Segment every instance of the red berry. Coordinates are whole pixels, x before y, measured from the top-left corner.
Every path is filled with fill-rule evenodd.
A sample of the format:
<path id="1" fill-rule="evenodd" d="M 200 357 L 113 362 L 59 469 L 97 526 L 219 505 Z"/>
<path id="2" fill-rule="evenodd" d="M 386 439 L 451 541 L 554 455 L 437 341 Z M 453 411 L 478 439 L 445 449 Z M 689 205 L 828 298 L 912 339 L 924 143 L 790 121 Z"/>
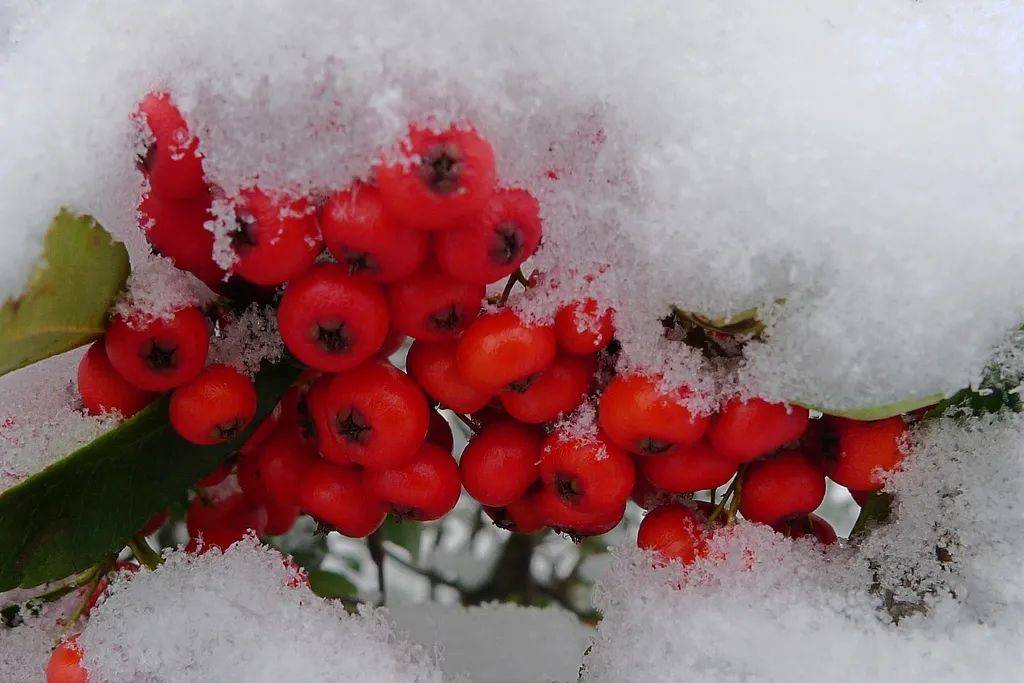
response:
<path id="1" fill-rule="evenodd" d="M 315 424 L 320 450 L 325 458 L 341 464 L 352 463 L 376 469 L 390 469 L 403 466 L 411 460 L 424 442 L 429 420 L 427 401 L 415 383 L 404 373 L 384 361 L 376 361 L 335 376 L 327 384 L 324 390 L 311 396 L 310 406 Z"/>
<path id="2" fill-rule="evenodd" d="M 707 544 L 710 534 L 704 518 L 697 512 L 681 504 L 671 504 L 656 508 L 645 516 L 639 528 L 637 542 L 639 548 L 656 552 L 664 562 L 678 561 L 684 565 L 690 564 L 698 558 L 706 557 L 708 552 Z"/>
<path id="3" fill-rule="evenodd" d="M 833 425 L 837 439 L 837 450 L 835 456 L 825 458 L 825 471 L 833 481 L 849 488 L 861 491 L 879 491 L 883 484 L 879 474 L 892 471 L 898 467 L 903 457 L 900 444 L 907 428 L 900 416 L 871 422 L 861 422 L 850 420 L 835 420 Z"/>
<path id="4" fill-rule="evenodd" d="M 195 379 L 175 390 L 171 397 L 169 409 L 170 422 L 179 436 L 192 443 L 200 445 L 208 445 L 225 442 L 234 438 L 249 424 L 255 414 L 257 406 L 257 396 L 255 387 L 250 379 L 233 368 L 225 365 L 211 365 L 202 371 Z"/>
<path id="5" fill-rule="evenodd" d="M 546 522 L 542 516 L 533 495 L 529 493 L 502 507 L 491 507 L 485 506 L 483 509 L 497 527 L 517 534 L 533 534 L 546 526 Z"/>
<path id="6" fill-rule="evenodd" d="M 812 534 L 822 545 L 829 545 L 835 542 L 838 537 L 832 526 L 826 520 L 815 514 L 811 514 L 777 522 L 771 526 L 775 531 L 793 539 L 798 539 Z"/>
<path id="7" fill-rule="evenodd" d="M 682 501 L 683 496 L 666 491 L 655 486 L 644 476 L 642 468 L 638 468 L 633 489 L 630 497 L 636 505 L 645 510 L 651 510 L 664 504 Z"/>
<path id="8" fill-rule="evenodd" d="M 566 501 L 555 489 L 549 486 L 544 486 L 531 498 L 536 506 L 538 513 L 545 523 L 557 532 L 566 533 L 577 542 L 585 537 L 601 535 L 614 529 L 622 519 L 625 509 L 625 501 L 611 502 L 594 510 L 582 510 Z"/>
<path id="9" fill-rule="evenodd" d="M 364 470 L 363 479 L 366 489 L 389 506 L 392 513 L 399 517 L 419 521 L 428 521 L 440 518 L 454 507 L 459 498 L 461 490 L 458 466 L 451 454 L 431 444 L 424 444 L 411 461 L 399 468 L 384 470 Z"/>
<path id="10" fill-rule="evenodd" d="M 381 346 L 374 355 L 375 359 L 386 360 L 400 349 L 408 337 L 391 326 Z"/>
<path id="11" fill-rule="evenodd" d="M 294 525 L 300 513 L 300 508 L 296 505 L 279 505 L 273 502 L 269 502 L 264 505 L 267 516 L 267 520 L 264 533 L 270 536 L 276 536 L 286 534 Z"/>
<path id="12" fill-rule="evenodd" d="M 825 481 L 823 471 L 804 453 L 797 450 L 783 452 L 771 458 L 753 463 L 748 468 L 743 477 L 739 511 L 747 520 L 771 524 L 788 517 L 810 514 L 822 503 L 825 493 Z"/>
<path id="13" fill-rule="evenodd" d="M 570 507 L 585 512 L 595 512 L 617 506 L 628 499 L 634 485 L 635 471 L 633 460 L 626 452 L 600 437 L 587 439 L 567 435 L 556 431 L 547 437 L 543 444 L 539 468 L 542 481 L 549 487 Z"/>
<path id="14" fill-rule="evenodd" d="M 559 345 L 565 352 L 581 355 L 588 355 L 603 349 L 612 339 L 614 335 L 613 311 L 609 308 L 599 311 L 597 301 L 588 298 L 583 302 L 575 302 L 560 309 L 555 317 L 554 328 Z"/>
<path id="15" fill-rule="evenodd" d="M 190 272 L 211 287 L 220 287 L 226 273 L 213 259 L 214 234 L 203 226 L 213 218 L 211 213 L 212 197 L 207 191 L 194 198 L 185 200 L 171 200 L 152 193 L 144 196 L 138 207 L 140 224 L 148 241 L 156 252 L 171 259 L 177 268 Z"/>
<path id="16" fill-rule="evenodd" d="M 46 683 L 88 683 L 88 674 L 82 662 L 83 654 L 82 650 L 78 643 L 78 633 L 62 641 L 53 652 L 46 667 Z"/>
<path id="17" fill-rule="evenodd" d="M 347 275 L 341 266 L 325 263 L 315 266 L 305 273 L 289 282 L 281 299 L 277 314 L 281 336 L 289 351 L 304 363 L 314 368 L 329 372 L 338 372 L 355 367 L 375 354 L 387 335 L 389 324 L 386 299 L 377 285 Z"/>
<path id="18" fill-rule="evenodd" d="M 486 391 L 496 391 L 518 381 L 526 379 L 541 372 L 551 365 L 556 355 L 556 343 L 551 326 L 524 323 L 513 311 L 504 310 L 478 319 L 468 328 L 459 342 L 456 351 L 456 361 L 459 372 L 470 385 Z"/>
<path id="19" fill-rule="evenodd" d="M 308 445 L 291 433 L 280 431 L 259 447 L 255 455 L 267 498 L 276 505 L 284 507 L 298 504 L 301 493 L 302 483 L 308 470 L 315 462 L 315 451 L 311 452 Z"/>
<path id="20" fill-rule="evenodd" d="M 139 157 L 139 166 L 148 177 L 153 191 L 163 196 L 174 199 L 185 199 L 193 197 L 205 191 L 206 187 L 202 165 L 202 157 L 198 150 L 198 139 L 192 135 L 184 118 L 166 93 L 150 93 L 139 103 L 139 113 L 155 139 L 144 154 Z"/>
<path id="21" fill-rule="evenodd" d="M 462 454 L 459 467 L 463 485 L 470 495 L 485 506 L 500 507 L 505 506 L 522 497 L 526 491 L 539 477 L 538 462 L 541 456 L 542 436 L 538 430 L 509 420 L 489 425 L 472 438 Z"/>
<path id="22" fill-rule="evenodd" d="M 708 431 L 712 446 L 721 454 L 739 463 L 746 462 L 767 454 L 801 437 L 808 427 L 809 415 L 805 408 L 777 403 L 769 403 L 761 399 L 755 398 L 745 401 L 735 398 L 728 402 L 714 419 Z"/>
<path id="23" fill-rule="evenodd" d="M 596 369 L 596 362 L 593 356 L 578 356 L 563 354 L 556 357 L 551 365 L 534 377 L 513 384 L 498 397 L 508 414 L 520 421 L 533 424 L 547 422 L 573 410 L 583 403 L 593 382 Z"/>
<path id="24" fill-rule="evenodd" d="M 81 395 L 84 407 L 92 415 L 116 411 L 126 418 L 131 417 L 155 399 L 155 394 L 138 388 L 124 379 L 114 368 L 107 357 L 103 340 L 92 344 L 79 363 L 77 375 L 78 390 Z"/>
<path id="25" fill-rule="evenodd" d="M 433 444 L 451 453 L 454 448 L 454 436 L 450 423 L 436 410 L 429 410 L 428 429 L 425 439 L 425 442 Z"/>
<path id="26" fill-rule="evenodd" d="M 265 442 L 276 432 L 279 427 L 279 407 L 275 407 L 274 411 L 263 419 L 241 447 L 238 452 L 243 455 L 254 452 L 259 446 Z"/>
<path id="27" fill-rule="evenodd" d="M 677 493 L 691 493 L 696 491 L 716 488 L 728 482 L 736 473 L 737 465 L 729 459 L 722 457 L 703 440 L 692 445 L 680 447 L 671 453 L 664 455 L 639 458 L 638 465 L 643 476 L 656 487 L 666 491 Z"/>
<path id="28" fill-rule="evenodd" d="M 235 229 L 230 233 L 231 245 L 237 257 L 231 269 L 247 281 L 260 285 L 278 285 L 299 275 L 312 266 L 322 246 L 315 208 L 304 199 L 295 200 L 289 197 L 271 197 L 257 188 L 242 191 L 235 213 Z"/>
<path id="29" fill-rule="evenodd" d="M 236 475 L 240 488 L 252 505 L 263 505 L 268 502 L 269 498 L 257 457 L 255 453 L 240 457 L 236 468 Z"/>
<path id="30" fill-rule="evenodd" d="M 189 382 L 203 370 L 208 350 L 208 332 L 206 320 L 197 307 L 186 307 L 175 312 L 170 320 L 158 319 L 145 322 L 129 322 L 119 316 L 114 317 L 107 330 L 105 344 L 108 358 L 119 374 L 137 387 L 151 391 L 165 391 Z"/>
<path id="31" fill-rule="evenodd" d="M 377 529 L 385 519 L 387 507 L 364 486 L 359 469 L 351 466 L 343 466 L 320 460 L 315 462 L 307 471 L 301 487 L 300 506 L 302 510 L 320 522 L 349 537 L 358 538 L 367 536 Z"/>
<path id="32" fill-rule="evenodd" d="M 485 407 L 491 400 L 492 392 L 479 390 L 467 383 L 458 370 L 456 363 L 456 342 L 431 343 L 416 341 L 410 347 L 406 362 L 407 370 L 428 395 L 444 407 L 463 414 L 473 413 Z"/>
<path id="33" fill-rule="evenodd" d="M 407 138 L 400 143 L 401 158 L 393 163 L 384 163 L 375 170 L 382 199 L 391 212 L 411 227 L 430 230 L 452 228 L 481 211 L 493 192 L 495 180 L 495 163 L 493 150 L 488 142 L 474 129 L 451 127 L 439 133 L 412 125 Z"/>
<path id="34" fill-rule="evenodd" d="M 379 192 L 375 186 L 358 183 L 351 188 L 340 191 L 328 198 L 321 211 L 321 228 L 326 246 L 347 272 L 377 282 L 391 282 L 408 276 L 421 265 L 429 253 L 429 238 L 425 233 L 400 225 L 385 209 Z"/>
<path id="35" fill-rule="evenodd" d="M 867 501 L 868 497 L 872 492 L 870 491 L 864 491 L 849 489 L 849 493 L 854 500 L 858 506 L 863 507 Z"/>
<path id="36" fill-rule="evenodd" d="M 415 339 L 432 342 L 453 340 L 478 316 L 485 289 L 484 285 L 470 284 L 457 280 L 439 270 L 435 265 L 428 263 L 411 275 L 393 283 L 388 289 L 388 301 L 392 323 L 396 330 Z"/>
<path id="37" fill-rule="evenodd" d="M 250 529 L 258 535 L 264 533 L 268 514 L 263 506 L 255 506 L 241 493 L 235 493 L 221 500 L 206 501 L 200 496 L 196 496 L 189 505 L 186 515 L 186 523 L 190 537 L 195 540 L 202 536 L 204 548 L 217 547 L 223 550 L 244 537 Z"/>
<path id="38" fill-rule="evenodd" d="M 616 377 L 606 388 L 599 402 L 599 424 L 612 441 L 633 453 L 640 455 L 661 455 L 670 453 L 679 447 L 696 443 L 706 430 L 709 420 L 706 416 L 696 416 L 679 402 L 688 396 L 689 389 L 682 387 L 673 392 L 664 392 L 659 386 L 660 378 L 634 374 Z"/>
<path id="39" fill-rule="evenodd" d="M 535 252 L 540 242 L 542 230 L 537 200 L 527 190 L 513 189 L 498 189 L 480 213 L 456 228 L 439 233 L 435 239 L 434 247 L 438 265 L 451 276 L 462 281 L 485 285 L 506 277 L 517 270 L 524 261 Z"/>
<path id="40" fill-rule="evenodd" d="M 324 376 L 309 384 L 300 384 L 290 387 L 281 398 L 280 405 L 281 412 L 274 436 L 286 434 L 297 439 L 308 449 L 315 450 L 317 446 L 316 429 L 310 406 L 310 396 L 315 391 L 322 392 L 331 378 Z"/>

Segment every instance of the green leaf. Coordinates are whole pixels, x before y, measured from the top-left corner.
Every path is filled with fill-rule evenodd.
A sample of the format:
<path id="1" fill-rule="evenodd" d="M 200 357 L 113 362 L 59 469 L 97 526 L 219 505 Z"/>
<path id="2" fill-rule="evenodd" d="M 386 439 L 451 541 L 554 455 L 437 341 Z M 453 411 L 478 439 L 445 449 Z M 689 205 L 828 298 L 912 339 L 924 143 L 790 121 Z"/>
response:
<path id="1" fill-rule="evenodd" d="M 943 400 L 944 396 L 940 394 L 935 394 L 926 397 L 909 399 L 894 403 L 876 406 L 842 409 L 818 406 L 800 401 L 789 401 L 794 405 L 817 411 L 827 415 L 862 421 L 873 421 L 904 414 L 921 408 L 934 405 Z"/>
<path id="2" fill-rule="evenodd" d="M 867 532 L 873 527 L 887 522 L 891 514 L 893 500 L 891 494 L 877 491 L 869 494 L 865 501 L 860 513 L 850 534 L 850 538 L 854 538 Z"/>
<path id="3" fill-rule="evenodd" d="M 339 574 L 323 570 L 308 571 L 310 587 L 317 595 L 326 598 L 334 598 L 355 597 L 358 591 L 354 585 L 345 577 Z"/>
<path id="4" fill-rule="evenodd" d="M 250 427 L 230 443 L 205 447 L 195 446 L 178 437 L 168 422 L 168 401 L 165 397 L 113 430 L 0 495 L 0 593 L 16 586 L 28 587 L 64 577 L 92 566 L 110 552 L 119 551 L 146 521 L 179 498 L 186 489 L 240 447 L 301 371 L 290 360 L 266 366 L 255 379 L 259 398 L 257 414 Z"/>
<path id="5" fill-rule="evenodd" d="M 389 516 L 382 526 L 379 532 L 382 538 L 407 549 L 414 560 L 418 557 L 420 546 L 422 527 L 420 523 L 409 520 L 402 520 Z"/>
<path id="6" fill-rule="evenodd" d="M 130 271 L 128 255 L 125 245 L 116 241 L 92 218 L 61 211 L 51 225 L 45 238 L 43 257 L 33 270 L 22 296 L 6 301 L 0 309 L 0 375 L 85 344 L 101 336 L 105 329 L 107 312 L 120 292 Z"/>

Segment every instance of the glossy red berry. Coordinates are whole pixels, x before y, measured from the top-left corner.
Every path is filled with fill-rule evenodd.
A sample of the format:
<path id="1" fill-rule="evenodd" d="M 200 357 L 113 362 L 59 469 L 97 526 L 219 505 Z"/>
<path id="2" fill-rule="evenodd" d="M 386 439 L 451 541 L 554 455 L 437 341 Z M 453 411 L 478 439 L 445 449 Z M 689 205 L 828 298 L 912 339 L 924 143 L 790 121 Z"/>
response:
<path id="1" fill-rule="evenodd" d="M 156 394 L 140 389 L 123 378 L 114 368 L 107 357 L 104 342 L 100 340 L 92 344 L 79 363 L 77 374 L 78 389 L 85 407 L 89 414 L 94 415 L 116 411 L 126 418 L 133 416 L 156 398 Z"/>
<path id="2" fill-rule="evenodd" d="M 225 549 L 245 536 L 248 531 L 252 530 L 258 535 L 264 533 L 268 515 L 264 507 L 253 505 L 241 491 L 219 500 L 206 501 L 200 496 L 196 496 L 189 505 L 186 515 L 186 523 L 190 537 L 195 540 L 201 536 L 204 548 L 214 547 Z"/>
<path id="3" fill-rule="evenodd" d="M 633 374 L 617 377 L 605 388 L 599 403 L 599 424 L 610 439 L 621 447 L 638 455 L 662 455 L 670 453 L 679 447 L 696 443 L 706 431 L 709 420 L 706 416 L 695 415 L 680 402 L 690 394 L 685 387 L 666 392 L 661 389 L 659 378 Z"/>
<path id="4" fill-rule="evenodd" d="M 728 401 L 711 423 L 708 432 L 711 443 L 717 452 L 740 463 L 765 455 L 801 437 L 808 427 L 809 415 L 805 408 L 777 403 L 769 403 L 761 399 L 753 398 L 746 401 L 735 398 Z"/>
<path id="5" fill-rule="evenodd" d="M 503 507 L 522 497 L 527 490 L 539 477 L 538 463 L 541 457 L 542 435 L 538 429 L 507 420 L 489 425 L 472 438 L 462 454 L 459 465 L 463 486 L 470 495 L 485 506 Z"/>
<path id="6" fill-rule="evenodd" d="M 138 387 L 150 391 L 165 391 L 189 382 L 203 370 L 208 350 L 208 332 L 206 320 L 197 307 L 187 307 L 177 310 L 169 320 L 159 319 L 144 322 L 128 321 L 118 315 L 114 317 L 107 330 L 105 344 L 108 358 L 117 372 L 128 381 Z"/>
<path id="7" fill-rule="evenodd" d="M 547 437 L 543 444 L 539 468 L 542 481 L 549 487 L 570 507 L 585 512 L 595 512 L 619 505 L 628 499 L 634 485 L 635 471 L 633 459 L 622 449 L 600 437 L 590 438 L 575 437 L 556 431 Z"/>
<path id="8" fill-rule="evenodd" d="M 269 502 L 264 505 L 267 516 L 267 520 L 264 531 L 265 535 L 276 536 L 285 534 L 292 529 L 300 513 L 300 508 L 296 505 L 280 505 L 273 502 Z"/>
<path id="9" fill-rule="evenodd" d="M 349 274 L 377 282 L 392 282 L 410 275 L 423 263 L 429 252 L 429 236 L 423 232 L 401 225 L 386 210 L 376 186 L 358 183 L 351 188 L 340 191 L 328 198 L 321 211 L 320 223 L 324 241 L 331 253 Z"/>
<path id="10" fill-rule="evenodd" d="M 279 429 L 280 407 L 276 406 L 274 410 L 264 418 L 246 440 L 239 450 L 240 455 L 245 455 L 254 452 L 258 447 L 269 439 Z"/>
<path id="11" fill-rule="evenodd" d="M 252 505 L 264 505 L 270 501 L 256 455 L 252 453 L 238 459 L 236 470 L 236 476 L 239 486 Z"/>
<path id="12" fill-rule="evenodd" d="M 233 439 L 249 424 L 256 412 L 257 398 L 255 387 L 250 379 L 233 368 L 225 365 L 211 365 L 202 371 L 196 378 L 175 390 L 171 397 L 169 409 L 170 422 L 179 436 L 194 444 L 207 445 L 224 442 Z"/>
<path id="13" fill-rule="evenodd" d="M 412 344 L 407 355 L 406 365 L 410 374 L 430 397 L 444 407 L 463 414 L 473 413 L 487 406 L 491 399 L 493 392 L 480 390 L 471 385 L 461 376 L 456 363 L 456 342 L 441 342 L 433 343 L 417 341 Z"/>
<path id="14" fill-rule="evenodd" d="M 226 273 L 213 259 L 214 234 L 203 226 L 213 218 L 211 213 L 212 197 L 207 191 L 195 197 L 185 200 L 171 200 L 152 193 L 143 197 L 139 207 L 139 224 L 155 252 L 169 258 L 177 268 L 190 272 L 211 287 L 219 289 Z"/>
<path id="15" fill-rule="evenodd" d="M 384 360 L 388 359 L 401 348 L 407 339 L 407 337 L 392 326 L 389 330 L 381 346 L 373 357 L 377 359 Z"/>
<path id="16" fill-rule="evenodd" d="M 324 263 L 315 266 L 305 273 L 289 282 L 281 299 L 277 313 L 280 332 L 287 349 L 304 363 L 314 368 L 328 372 L 338 372 L 352 368 L 367 360 L 377 352 L 388 333 L 389 325 L 386 299 L 377 285 L 347 275 L 341 266 Z"/>
<path id="17" fill-rule="evenodd" d="M 429 411 L 428 430 L 425 438 L 425 442 L 433 444 L 451 453 L 454 448 L 454 435 L 450 424 L 438 411 L 433 409 Z"/>
<path id="18" fill-rule="evenodd" d="M 485 285 L 507 277 L 518 269 L 523 262 L 535 252 L 540 243 L 542 231 L 539 206 L 536 199 L 526 190 L 512 188 L 496 190 L 481 212 L 453 229 L 440 232 L 434 241 L 435 256 L 442 269 L 454 278 L 468 282 Z"/>
<path id="19" fill-rule="evenodd" d="M 533 494 L 529 493 L 503 507 L 483 507 L 484 511 L 492 520 L 496 527 L 518 534 L 532 534 L 543 529 L 546 525 L 545 519 L 541 515 L 539 508 Z"/>
<path id="20" fill-rule="evenodd" d="M 582 302 L 575 302 L 560 309 L 556 315 L 554 323 L 554 329 L 559 346 L 566 352 L 581 355 L 593 354 L 607 346 L 613 338 L 615 333 L 612 309 L 608 308 L 601 310 L 594 299 L 587 299 Z"/>
<path id="21" fill-rule="evenodd" d="M 638 465 L 634 485 L 630 498 L 636 505 L 645 510 L 651 510 L 665 504 L 679 502 L 684 499 L 684 496 L 666 491 L 652 484 L 643 474 L 642 468 Z"/>
<path id="22" fill-rule="evenodd" d="M 625 501 L 612 501 L 594 510 L 582 510 L 570 503 L 552 487 L 545 484 L 532 498 L 538 513 L 546 525 L 558 532 L 567 534 L 576 542 L 586 537 L 601 535 L 614 529 L 622 519 L 625 509 Z"/>
<path id="23" fill-rule="evenodd" d="M 404 223 L 414 228 L 432 230 L 455 227 L 483 209 L 493 192 L 495 181 L 495 162 L 493 150 L 487 140 L 473 129 L 454 127 L 438 132 L 412 125 L 407 136 L 400 144 L 398 160 L 385 162 L 375 170 L 381 196 L 389 210 Z"/>
<path id="24" fill-rule="evenodd" d="M 593 356 L 579 356 L 563 354 L 556 357 L 550 366 L 535 376 L 513 384 L 499 396 L 502 406 L 509 415 L 522 422 L 536 424 L 547 422 L 573 410 L 583 403 L 593 383 L 596 370 L 596 362 Z"/>
<path id="25" fill-rule="evenodd" d="M 526 379 L 541 372 L 550 366 L 556 356 L 556 344 L 553 331 L 550 326 L 526 323 L 513 311 L 503 310 L 477 319 L 466 331 L 459 341 L 456 351 L 457 369 L 469 384 L 483 391 L 496 391 L 504 388 L 515 382 Z"/>
<path id="26" fill-rule="evenodd" d="M 401 518 L 423 521 L 428 521 L 440 518 L 452 509 L 458 501 L 461 490 L 458 466 L 451 454 L 432 444 L 424 444 L 411 461 L 399 468 L 383 470 L 363 470 L 363 481 L 368 491 L 388 505 L 392 513 Z"/>
<path id="27" fill-rule="evenodd" d="M 291 433 L 279 432 L 262 444 L 255 454 L 259 470 L 268 499 L 280 507 L 297 505 L 300 499 L 302 483 L 308 470 L 315 462 L 315 451 L 311 451 L 308 445 Z"/>
<path id="28" fill-rule="evenodd" d="M 411 460 L 424 442 L 429 420 L 427 401 L 417 386 L 405 373 L 382 361 L 375 361 L 332 377 L 321 393 L 313 393 L 310 403 L 320 450 L 324 457 L 336 463 L 353 463 L 376 469 L 390 469 L 403 466 Z"/>
<path id="29" fill-rule="evenodd" d="M 368 536 L 380 526 L 386 515 L 387 509 L 384 503 L 370 493 L 363 483 L 359 468 L 339 465 L 320 460 L 314 463 L 307 472 L 301 487 L 300 508 L 322 524 L 326 525 L 346 536 L 357 538 Z"/>
<path id="30" fill-rule="evenodd" d="M 389 310 L 394 328 L 401 333 L 421 341 L 436 342 L 453 340 L 478 317 L 485 290 L 483 285 L 471 284 L 457 280 L 439 270 L 435 265 L 428 263 L 411 275 L 392 284 L 387 290 Z"/>
<path id="31" fill-rule="evenodd" d="M 46 677 L 46 683 L 88 683 L 89 676 L 82 662 L 83 652 L 78 642 L 78 633 L 62 641 L 53 652 L 47 664 L 45 673 Z"/>
<path id="32" fill-rule="evenodd" d="M 138 161 L 140 169 L 148 176 L 152 191 L 168 198 L 179 200 L 194 197 L 206 190 L 201 154 L 198 151 L 198 140 L 190 131 L 184 118 L 166 93 L 149 93 L 139 104 L 140 117 L 148 127 L 153 138 L 145 153 L 141 154 Z"/>
<path id="33" fill-rule="evenodd" d="M 736 463 L 718 454 L 704 439 L 695 444 L 679 447 L 672 452 L 664 455 L 639 458 L 638 466 L 644 478 L 656 487 L 674 493 L 687 493 L 716 488 L 725 484 L 736 474 L 737 467 Z"/>
<path id="34" fill-rule="evenodd" d="M 238 259 L 232 266 L 232 271 L 251 283 L 268 286 L 277 285 L 296 277 L 310 268 L 321 250 L 322 244 L 315 208 L 305 200 L 286 197 L 272 197 L 258 189 L 243 190 L 235 211 L 235 228 L 230 234 L 232 248 Z"/>
<path id="35" fill-rule="evenodd" d="M 771 458 L 753 463 L 747 469 L 743 477 L 739 511 L 747 520 L 771 524 L 786 518 L 812 513 L 823 501 L 825 493 L 825 477 L 819 466 L 800 450 L 783 451 Z"/>
<path id="36" fill-rule="evenodd" d="M 821 517 L 815 514 L 806 515 L 779 521 L 771 526 L 775 531 L 793 539 L 798 539 L 812 534 L 822 545 L 830 545 L 838 540 L 837 534 L 831 525 Z"/>
<path id="37" fill-rule="evenodd" d="M 863 422 L 851 420 L 835 420 L 832 425 L 837 439 L 835 455 L 826 454 L 824 462 L 826 472 L 833 481 L 849 488 L 861 491 L 881 490 L 883 483 L 881 475 L 896 469 L 902 461 L 903 455 L 900 445 L 907 428 L 900 416 L 877 421 Z"/>
<path id="38" fill-rule="evenodd" d="M 701 514 L 681 504 L 671 504 L 656 508 L 645 516 L 638 531 L 637 544 L 642 549 L 654 551 L 662 562 L 678 561 L 684 565 L 690 564 L 699 558 L 706 557 L 708 552 L 707 543 L 711 534 L 705 520 Z"/>

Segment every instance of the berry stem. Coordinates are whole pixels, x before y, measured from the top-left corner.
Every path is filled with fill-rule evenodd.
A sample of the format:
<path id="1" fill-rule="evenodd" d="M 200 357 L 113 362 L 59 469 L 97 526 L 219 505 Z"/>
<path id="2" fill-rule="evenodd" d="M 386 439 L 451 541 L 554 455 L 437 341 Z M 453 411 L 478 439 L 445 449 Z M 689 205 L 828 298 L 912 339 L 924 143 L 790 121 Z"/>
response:
<path id="1" fill-rule="evenodd" d="M 480 426 L 467 416 L 457 412 L 453 412 L 453 413 L 459 421 L 469 429 L 474 434 L 480 431 Z"/>
<path id="2" fill-rule="evenodd" d="M 11 603 L 0 609 L 4 625 L 13 620 L 23 607 L 33 612 L 35 607 L 41 605 L 56 601 L 73 591 L 91 582 L 100 568 L 99 564 L 88 569 L 63 585 L 40 594 L 20 603 Z"/>
<path id="3" fill-rule="evenodd" d="M 738 475 L 733 478 L 723 495 L 722 499 L 716 506 L 714 510 L 707 520 L 709 525 L 715 522 L 720 517 L 726 506 L 729 503 L 737 485 Z"/>
<path id="4" fill-rule="evenodd" d="M 76 623 L 87 610 L 91 601 L 92 597 L 100 582 L 114 567 L 116 562 L 116 555 L 110 555 L 95 567 L 91 577 L 85 585 L 86 589 L 74 611 L 62 628 L 62 635 L 71 631 Z"/>
<path id="5" fill-rule="evenodd" d="M 137 533 L 128 544 L 134 555 L 140 562 L 150 570 L 154 570 L 160 566 L 163 562 L 163 558 L 155 551 L 154 551 L 145 538 Z"/>
<path id="6" fill-rule="evenodd" d="M 367 544 L 371 557 L 376 564 L 379 595 L 379 605 L 386 605 L 385 569 L 384 570 L 385 553 L 383 546 L 383 536 L 380 528 L 367 537 Z"/>
<path id="7" fill-rule="evenodd" d="M 736 484 L 734 489 L 732 498 L 729 505 L 727 523 L 730 526 L 734 524 L 742 493 L 743 480 L 746 468 L 746 463 L 739 468 L 735 478 Z"/>

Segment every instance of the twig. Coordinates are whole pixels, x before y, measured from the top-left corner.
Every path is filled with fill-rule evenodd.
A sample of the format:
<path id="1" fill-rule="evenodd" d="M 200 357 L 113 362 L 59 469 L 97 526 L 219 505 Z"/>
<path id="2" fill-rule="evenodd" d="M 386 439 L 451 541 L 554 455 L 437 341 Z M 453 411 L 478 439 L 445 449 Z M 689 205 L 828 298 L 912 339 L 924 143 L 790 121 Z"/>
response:
<path id="1" fill-rule="evenodd" d="M 385 576 L 384 561 L 385 553 L 381 528 L 367 536 L 367 544 L 371 557 L 376 564 L 378 585 L 380 597 L 379 601 L 381 605 L 386 604 L 386 597 Z"/>
<path id="2" fill-rule="evenodd" d="M 160 566 L 163 562 L 163 558 L 155 551 L 151 547 L 146 539 L 137 533 L 128 544 L 134 555 L 140 562 L 150 570 L 154 570 Z"/>
<path id="3" fill-rule="evenodd" d="M 480 431 L 481 427 L 470 418 L 467 416 L 457 412 L 453 412 L 453 413 L 459 421 L 467 427 L 474 434 Z"/>

